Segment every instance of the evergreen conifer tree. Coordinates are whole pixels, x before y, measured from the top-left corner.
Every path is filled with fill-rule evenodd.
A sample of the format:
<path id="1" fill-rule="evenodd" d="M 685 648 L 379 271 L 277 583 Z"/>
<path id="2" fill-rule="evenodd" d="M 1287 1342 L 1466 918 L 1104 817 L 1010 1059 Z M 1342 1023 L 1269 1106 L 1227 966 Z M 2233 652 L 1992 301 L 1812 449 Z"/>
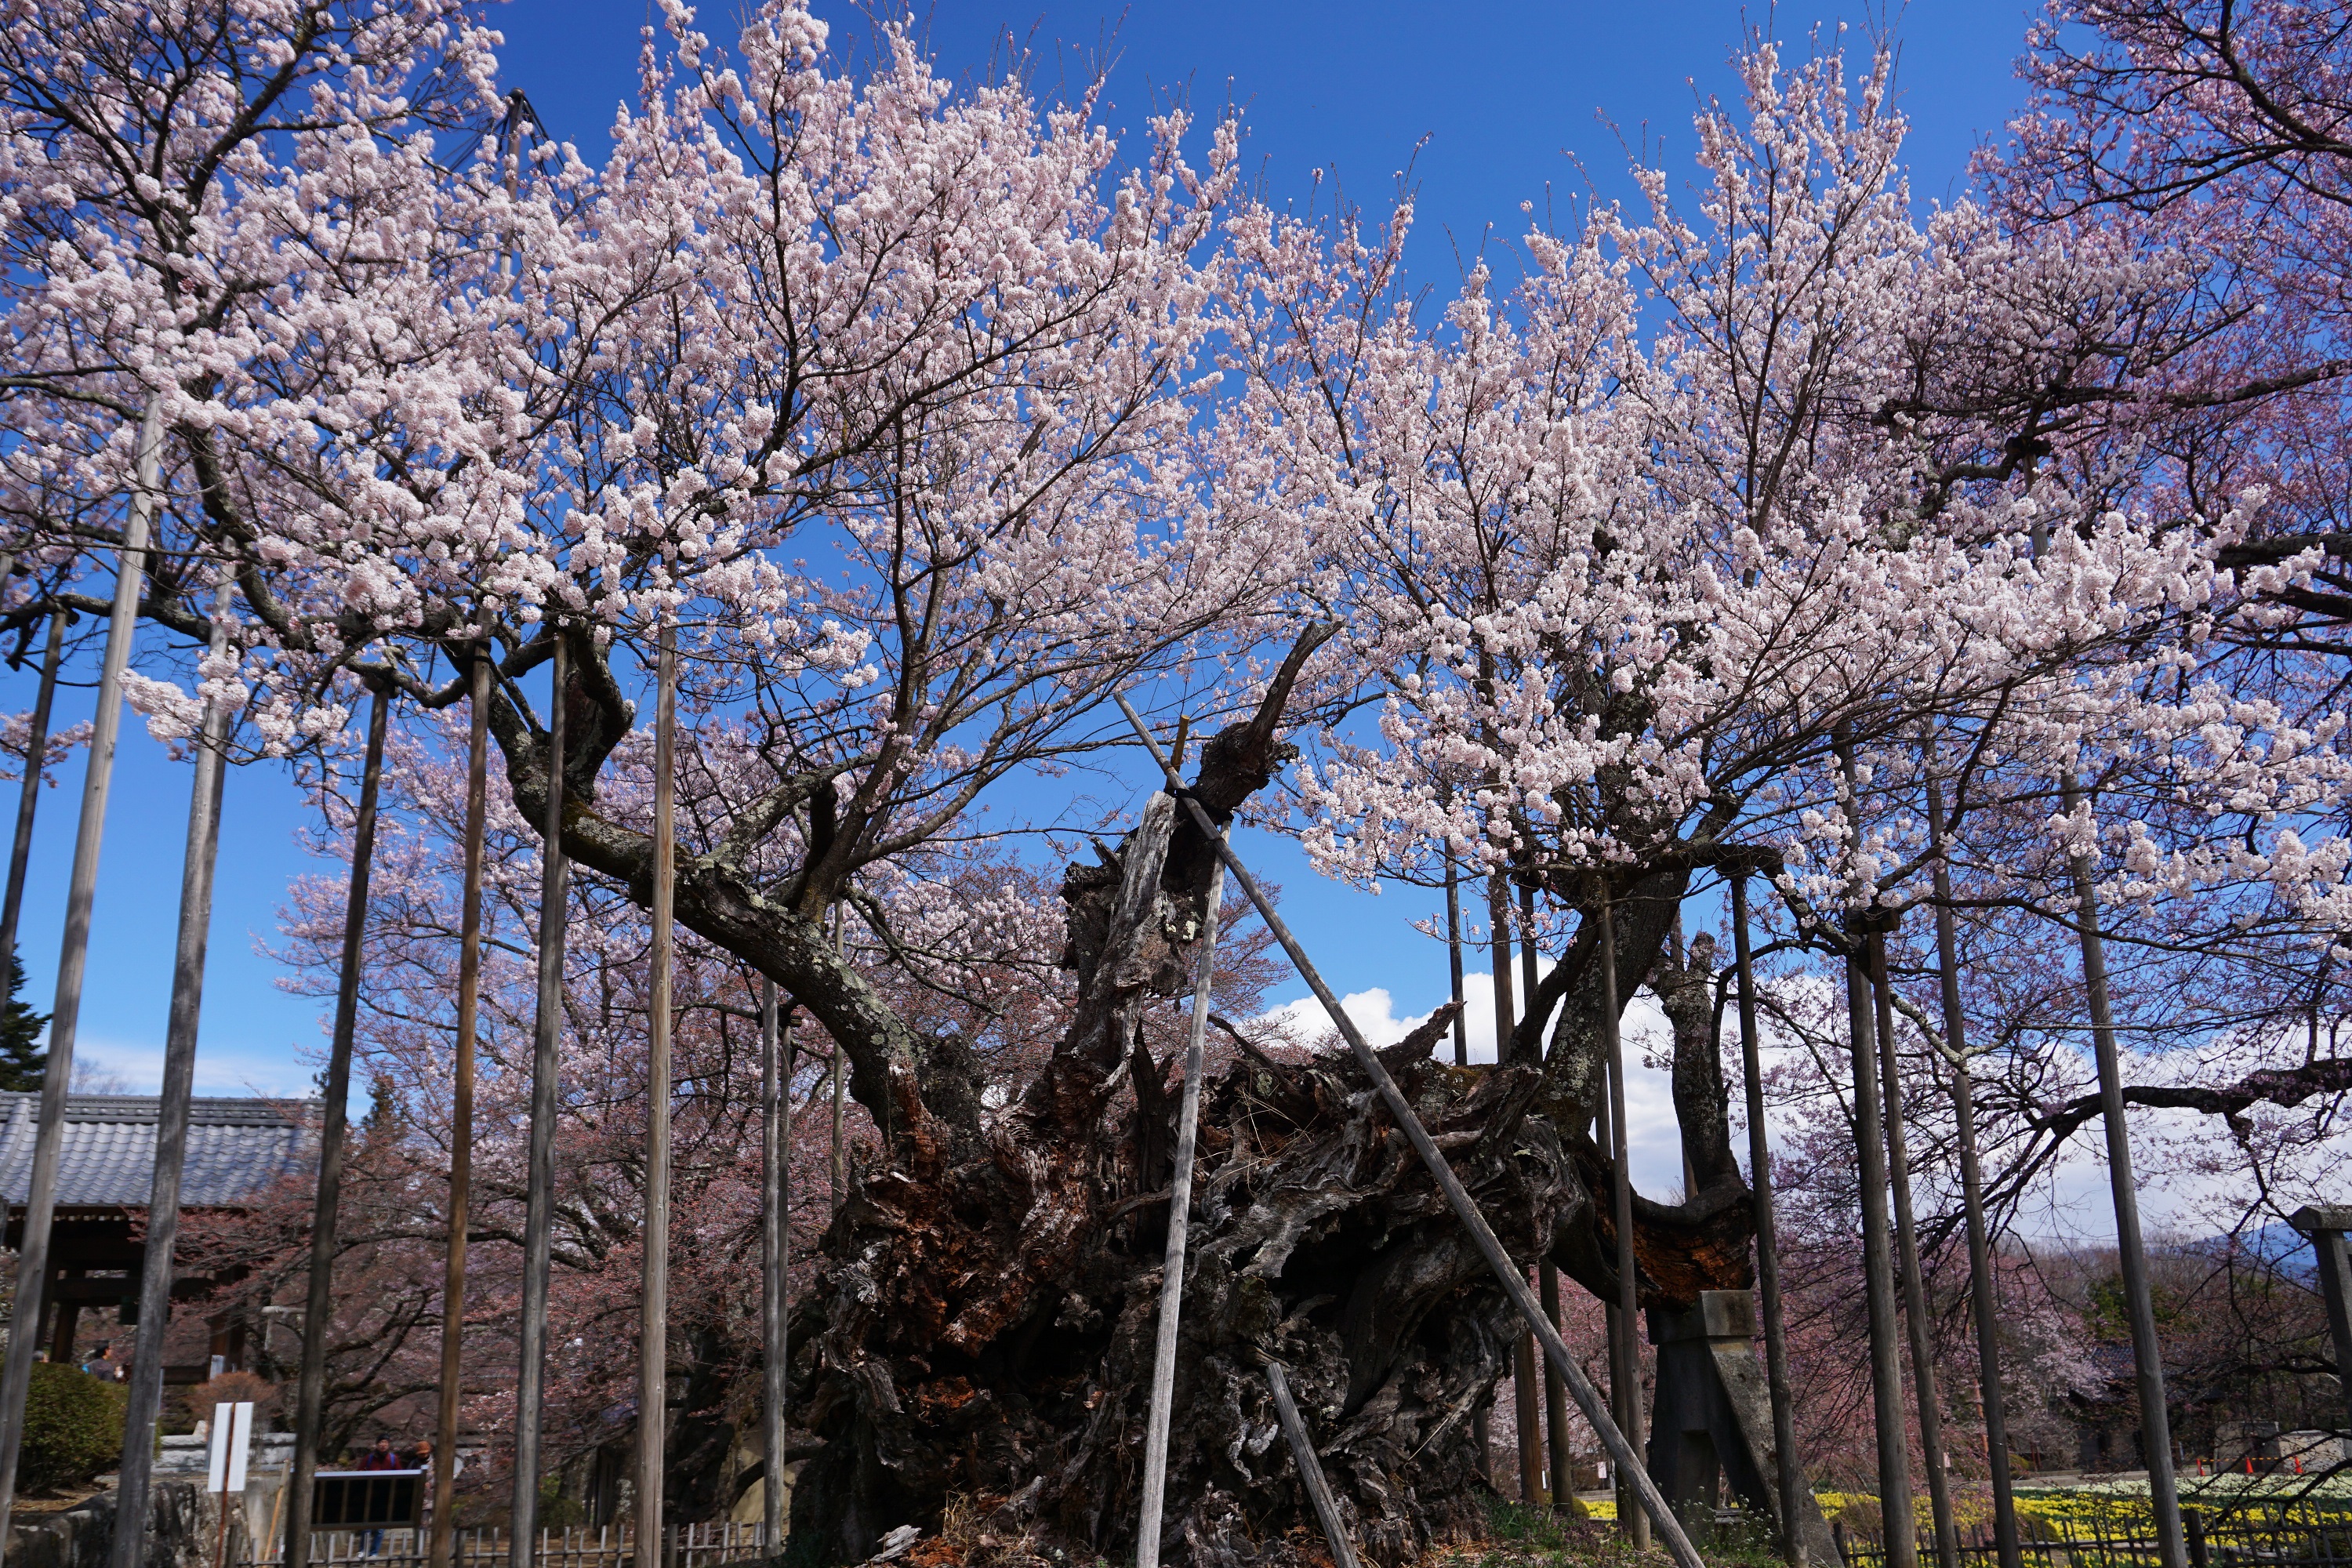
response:
<path id="1" fill-rule="evenodd" d="M 47 1053 L 39 1046 L 48 1018 L 37 1013 L 18 994 L 26 979 L 21 963 L 12 952 L 7 957 L 7 992 L 5 1003 L 0 1003 L 0 1089 L 30 1092 L 40 1090 L 47 1066 Z"/>

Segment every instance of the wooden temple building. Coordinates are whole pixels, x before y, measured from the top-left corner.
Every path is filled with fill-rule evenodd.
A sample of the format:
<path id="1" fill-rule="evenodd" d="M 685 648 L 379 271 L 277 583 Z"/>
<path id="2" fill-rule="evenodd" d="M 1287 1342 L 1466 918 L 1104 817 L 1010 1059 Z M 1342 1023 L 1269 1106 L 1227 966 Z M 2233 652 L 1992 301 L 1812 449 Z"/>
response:
<path id="1" fill-rule="evenodd" d="M 88 1308 L 110 1311 L 127 1327 L 135 1323 L 161 1104 L 159 1097 L 73 1094 L 67 1099 L 43 1322 L 31 1326 L 53 1361 L 70 1360 L 80 1314 Z M 238 1098 L 193 1099 L 181 1196 L 183 1212 L 238 1208 L 315 1163 L 318 1102 Z M 0 1091 L 0 1197 L 6 1205 L 5 1243 L 11 1250 L 20 1246 L 35 1147 L 39 1094 Z M 167 1383 L 192 1384 L 246 1364 L 247 1324 L 233 1315 L 213 1315 L 209 1362 L 165 1368 Z M 172 1300 L 199 1307 L 230 1279 L 181 1272 L 174 1279 Z"/>

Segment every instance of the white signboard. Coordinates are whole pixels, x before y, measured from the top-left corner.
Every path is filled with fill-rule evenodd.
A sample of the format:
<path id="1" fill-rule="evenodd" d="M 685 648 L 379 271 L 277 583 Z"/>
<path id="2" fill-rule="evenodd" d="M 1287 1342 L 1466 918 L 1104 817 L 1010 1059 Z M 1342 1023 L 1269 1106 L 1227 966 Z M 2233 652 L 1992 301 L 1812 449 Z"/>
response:
<path id="1" fill-rule="evenodd" d="M 240 1493 L 246 1489 L 251 1443 L 252 1402 L 216 1405 L 211 1423 L 207 1491 Z"/>

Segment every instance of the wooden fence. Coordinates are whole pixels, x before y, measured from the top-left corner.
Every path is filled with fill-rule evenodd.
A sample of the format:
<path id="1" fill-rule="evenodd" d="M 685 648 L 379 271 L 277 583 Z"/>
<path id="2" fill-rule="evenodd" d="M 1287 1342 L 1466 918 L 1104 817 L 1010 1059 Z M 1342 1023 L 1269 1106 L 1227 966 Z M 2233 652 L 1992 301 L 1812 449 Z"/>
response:
<path id="1" fill-rule="evenodd" d="M 320 1568 L 425 1568 L 426 1541 L 424 1531 L 404 1528 L 320 1531 L 312 1533 L 311 1562 Z M 719 1522 L 671 1526 L 664 1531 L 663 1568 L 709 1568 L 766 1558 L 763 1523 Z M 528 1568 L 630 1568 L 634 1562 L 634 1531 L 627 1526 L 543 1530 Z M 504 1530 L 480 1529 L 457 1531 L 454 1554 L 455 1568 L 510 1568 L 511 1541 Z M 247 1558 L 237 1568 L 267 1568 L 279 1561 L 276 1550 L 259 1563 Z"/>

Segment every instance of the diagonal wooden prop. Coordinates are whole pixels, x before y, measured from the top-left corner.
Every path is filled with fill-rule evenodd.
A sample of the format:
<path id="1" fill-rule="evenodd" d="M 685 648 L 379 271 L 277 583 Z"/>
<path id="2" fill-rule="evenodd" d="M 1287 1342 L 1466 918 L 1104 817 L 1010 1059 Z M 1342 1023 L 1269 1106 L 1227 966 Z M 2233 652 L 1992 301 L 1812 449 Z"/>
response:
<path id="1" fill-rule="evenodd" d="M 1541 1346 L 1620 1471 L 1630 1478 L 1639 1503 L 1679 1568 L 1706 1568 L 1703 1562 L 1596 1389 L 1577 1364 L 1556 1327 L 1546 1318 L 1535 1295 L 1381 1062 L 1208 815 L 1171 768 L 1142 721 L 1121 693 L 1112 695 L 1166 780 L 1169 791 L 1182 804 L 1318 998 L 1487 1262 L 1502 1288 Z"/>

